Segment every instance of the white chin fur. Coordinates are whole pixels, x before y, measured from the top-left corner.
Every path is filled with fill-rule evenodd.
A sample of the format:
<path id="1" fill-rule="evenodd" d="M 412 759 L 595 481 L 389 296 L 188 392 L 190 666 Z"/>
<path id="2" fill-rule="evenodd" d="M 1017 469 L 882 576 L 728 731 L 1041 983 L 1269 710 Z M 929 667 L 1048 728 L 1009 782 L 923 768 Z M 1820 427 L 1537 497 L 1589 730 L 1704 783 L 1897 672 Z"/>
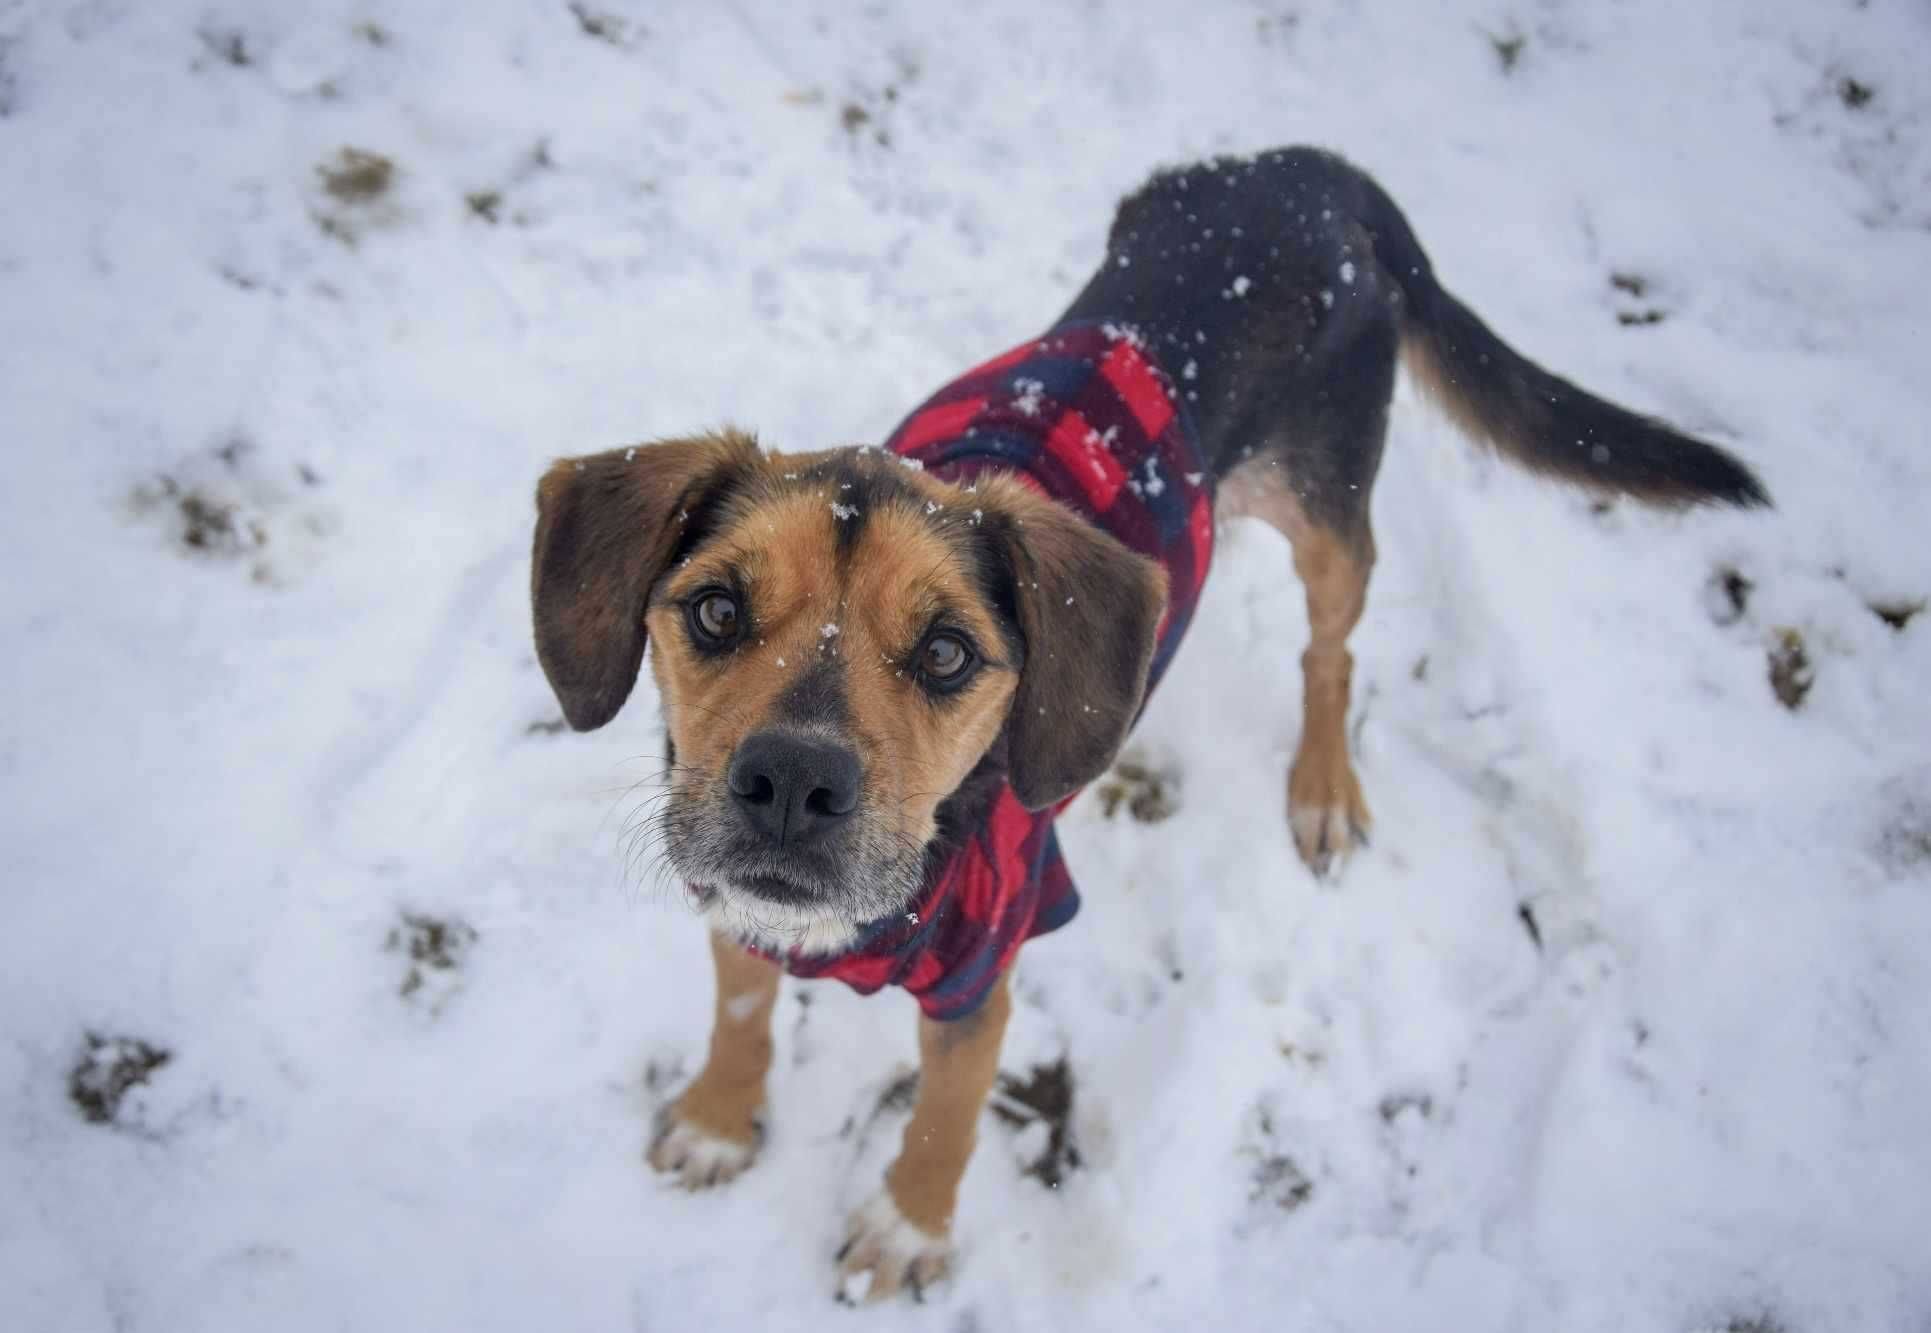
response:
<path id="1" fill-rule="evenodd" d="M 820 909 L 770 902 L 727 887 L 712 893 L 702 909 L 712 929 L 772 953 L 794 952 L 806 955 L 831 955 L 847 951 L 856 940 L 858 925 L 834 916 Z"/>

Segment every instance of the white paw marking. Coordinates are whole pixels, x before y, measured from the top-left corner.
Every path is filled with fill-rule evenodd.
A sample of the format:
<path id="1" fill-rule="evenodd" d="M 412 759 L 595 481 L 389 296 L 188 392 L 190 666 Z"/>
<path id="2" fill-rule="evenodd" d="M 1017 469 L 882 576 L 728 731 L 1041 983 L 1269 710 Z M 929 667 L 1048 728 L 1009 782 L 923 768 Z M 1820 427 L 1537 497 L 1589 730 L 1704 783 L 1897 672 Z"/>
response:
<path id="1" fill-rule="evenodd" d="M 650 1150 L 647 1159 L 656 1170 L 675 1176 L 675 1183 L 688 1190 L 698 1190 L 724 1183 L 738 1175 L 754 1161 L 757 1150 L 757 1141 L 741 1142 L 720 1136 L 681 1120 L 672 1113 Z"/>
<path id="2" fill-rule="evenodd" d="M 915 1299 L 923 1300 L 924 1290 L 947 1275 L 953 1252 L 949 1235 L 931 1233 L 905 1218 L 888 1191 L 881 1191 L 851 1217 L 845 1247 L 840 1251 L 838 1297 L 849 1304 L 885 1300 L 908 1288 Z"/>
<path id="3" fill-rule="evenodd" d="M 1322 806 L 1291 806 L 1289 813 L 1290 828 L 1301 858 L 1318 878 L 1338 870 L 1355 849 L 1367 846 L 1367 828 L 1342 804 Z"/>

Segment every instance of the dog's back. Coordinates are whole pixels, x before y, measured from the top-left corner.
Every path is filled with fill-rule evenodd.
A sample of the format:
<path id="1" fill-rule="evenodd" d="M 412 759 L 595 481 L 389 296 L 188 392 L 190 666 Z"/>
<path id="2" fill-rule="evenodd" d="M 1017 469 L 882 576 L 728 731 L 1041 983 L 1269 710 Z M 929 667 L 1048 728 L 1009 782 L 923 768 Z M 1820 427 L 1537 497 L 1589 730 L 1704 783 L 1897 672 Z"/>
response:
<path id="1" fill-rule="evenodd" d="M 1466 432 L 1535 470 L 1568 481 L 1657 503 L 1766 503 L 1767 495 L 1751 472 L 1722 451 L 1588 393 L 1515 352 L 1436 281 L 1430 261 L 1394 201 L 1369 177 L 1332 153 L 1297 146 L 1241 159 L 1220 159 L 1158 174 L 1119 206 L 1104 262 L 1065 317 L 1133 320 L 1184 387 L 1204 449 L 1221 475 L 1261 452 L 1275 450 L 1316 509 L 1340 511 L 1373 473 L 1396 353 Z"/>

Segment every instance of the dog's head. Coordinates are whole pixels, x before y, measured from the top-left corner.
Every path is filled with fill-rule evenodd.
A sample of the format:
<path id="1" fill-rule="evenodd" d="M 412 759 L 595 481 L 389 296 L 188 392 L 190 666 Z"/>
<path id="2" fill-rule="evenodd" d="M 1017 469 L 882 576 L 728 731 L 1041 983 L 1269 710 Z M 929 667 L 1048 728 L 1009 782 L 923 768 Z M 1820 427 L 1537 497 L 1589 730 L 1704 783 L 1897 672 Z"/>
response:
<path id="1" fill-rule="evenodd" d="M 987 477 L 972 491 L 934 479 L 874 449 L 766 456 L 748 436 L 726 432 L 559 461 L 540 481 L 531 591 L 539 659 L 572 727 L 588 731 L 609 722 L 630 694 L 648 642 L 671 747 L 658 825 L 670 863 L 731 930 L 775 947 L 836 948 L 857 925 L 904 908 L 919 888 L 942 804 L 998 745 L 1017 797 L 1031 809 L 1051 805 L 1106 769 L 1138 710 L 1166 594 L 1163 570 L 1011 477 Z"/>

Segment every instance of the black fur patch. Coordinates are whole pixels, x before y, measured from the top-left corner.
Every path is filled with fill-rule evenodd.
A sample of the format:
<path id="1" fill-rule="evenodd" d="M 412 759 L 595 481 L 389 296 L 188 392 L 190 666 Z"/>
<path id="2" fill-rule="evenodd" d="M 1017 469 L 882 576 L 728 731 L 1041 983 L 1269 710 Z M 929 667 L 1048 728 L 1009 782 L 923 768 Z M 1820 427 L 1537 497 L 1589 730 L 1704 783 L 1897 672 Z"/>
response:
<path id="1" fill-rule="evenodd" d="M 842 662 L 827 656 L 809 666 L 779 697 L 776 714 L 783 720 L 800 724 L 815 724 L 841 728 L 849 727 L 852 719 L 848 700 L 846 674 Z"/>

